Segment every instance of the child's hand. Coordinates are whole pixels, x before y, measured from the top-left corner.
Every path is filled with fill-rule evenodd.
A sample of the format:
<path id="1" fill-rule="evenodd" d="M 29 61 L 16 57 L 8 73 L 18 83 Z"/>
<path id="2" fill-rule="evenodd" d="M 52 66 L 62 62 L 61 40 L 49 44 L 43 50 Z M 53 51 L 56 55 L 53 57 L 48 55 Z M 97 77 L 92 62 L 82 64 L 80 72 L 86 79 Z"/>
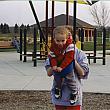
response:
<path id="1" fill-rule="evenodd" d="M 57 66 L 53 66 L 52 69 L 55 71 L 57 71 Z"/>
<path id="2" fill-rule="evenodd" d="M 62 70 L 62 68 L 61 67 L 57 67 L 57 72 L 61 72 Z"/>
<path id="3" fill-rule="evenodd" d="M 52 76 L 52 68 L 50 66 L 47 70 L 47 74 L 49 77 Z"/>

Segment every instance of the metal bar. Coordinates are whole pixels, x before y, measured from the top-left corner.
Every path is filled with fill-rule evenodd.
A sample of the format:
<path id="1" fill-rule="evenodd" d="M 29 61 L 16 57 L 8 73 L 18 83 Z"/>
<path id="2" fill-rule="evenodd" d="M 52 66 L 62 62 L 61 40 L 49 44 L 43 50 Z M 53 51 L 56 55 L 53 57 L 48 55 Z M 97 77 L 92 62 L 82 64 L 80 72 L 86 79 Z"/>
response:
<path id="1" fill-rule="evenodd" d="M 74 55 L 75 53 L 75 43 L 76 39 L 75 41 L 76 37 L 76 8 L 77 10 L 76 6 L 77 2 L 75 1 L 74 0 L 73 9 L 74 7 L 73 12 L 73 34 L 72 34 L 74 46 Z M 73 68 L 75 68 L 75 57 L 73 60 Z"/>
<path id="2" fill-rule="evenodd" d="M 106 30 L 107 29 L 103 28 L 103 57 L 104 57 L 103 61 L 103 65 L 105 65 L 105 61 L 106 53 Z"/>
<path id="3" fill-rule="evenodd" d="M 73 12 L 74 10 L 73 15 L 73 19 L 74 17 L 73 22 L 73 40 L 75 44 L 76 34 L 76 8 L 77 10 L 76 4 L 77 2 L 75 0 L 73 6 L 74 4 L 73 8 L 74 8 Z"/>
<path id="4" fill-rule="evenodd" d="M 37 31 L 35 27 L 34 28 L 34 36 L 33 34 L 34 38 L 34 43 L 33 54 L 32 52 L 33 56 L 32 55 L 33 59 L 33 66 L 36 67 L 37 63 L 36 65 L 37 61 L 36 62 L 37 59 L 37 50 L 36 52 L 37 48 L 37 42 L 36 44 L 37 40 L 37 37 L 36 39 L 37 35 L 37 33 L 36 35 Z"/>
<path id="5" fill-rule="evenodd" d="M 40 25 L 39 21 L 34 8 L 32 1 L 29 1 L 29 3 L 31 7 L 33 14 L 37 24 L 39 30 L 42 38 L 45 43 L 45 38 Z"/>
<path id="6" fill-rule="evenodd" d="M 94 32 L 94 63 L 96 63 L 96 57 L 95 59 L 96 55 L 96 51 L 97 39 L 97 31 L 95 27 Z"/>
<path id="7" fill-rule="evenodd" d="M 81 50 L 84 50 L 84 30 L 85 29 L 81 28 Z"/>
<path id="8" fill-rule="evenodd" d="M 27 60 L 26 56 L 27 52 L 26 42 L 27 43 L 26 41 L 27 33 L 26 27 L 24 30 L 24 61 L 22 62 L 26 62 Z"/>
<path id="9" fill-rule="evenodd" d="M 20 61 L 22 61 L 22 29 L 20 27 Z"/>
<path id="10" fill-rule="evenodd" d="M 53 31 L 55 26 L 53 25 L 55 25 L 54 20 L 54 10 L 55 4 L 53 0 L 52 3 L 52 33 L 51 31 L 52 41 L 53 39 Z"/>
<path id="11" fill-rule="evenodd" d="M 47 50 L 48 52 L 46 44 L 47 46 L 48 44 L 48 1 L 46 1 L 46 25 L 45 23 L 46 27 L 46 31 L 45 29 L 46 35 L 46 40 L 45 51 L 45 55 L 49 54 L 48 53 Z"/>
<path id="12" fill-rule="evenodd" d="M 69 23 L 69 1 L 66 1 L 66 25 L 70 24 Z"/>

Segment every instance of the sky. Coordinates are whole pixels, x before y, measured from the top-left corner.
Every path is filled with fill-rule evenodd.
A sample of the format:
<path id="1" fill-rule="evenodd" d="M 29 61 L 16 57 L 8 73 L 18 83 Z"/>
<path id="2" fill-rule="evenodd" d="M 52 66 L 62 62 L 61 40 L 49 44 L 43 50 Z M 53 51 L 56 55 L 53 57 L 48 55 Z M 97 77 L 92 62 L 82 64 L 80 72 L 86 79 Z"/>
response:
<path id="1" fill-rule="evenodd" d="M 22 23 L 26 25 L 28 24 L 31 25 L 36 23 L 32 12 L 28 1 L 15 1 L 11 0 L 13 1 L 0 1 L 0 24 L 2 23 L 6 23 L 10 26 L 14 26 L 16 23 L 20 26 Z M 91 24 L 95 24 L 93 20 L 93 18 L 90 12 L 90 6 L 88 5 L 81 4 L 77 4 L 77 18 L 81 19 L 82 20 Z M 35 9 L 38 17 L 39 21 L 41 21 L 45 20 L 45 2 L 42 0 L 36 1 L 34 0 L 33 3 Z M 66 7 L 65 3 L 61 2 L 55 2 L 55 17 L 56 15 L 65 14 L 66 12 Z M 69 15 L 73 15 L 73 5 L 71 2 L 69 8 L 70 12 L 69 10 Z M 49 19 L 51 16 L 51 2 L 49 2 Z M 108 6 L 109 6 L 110 2 L 110 1 L 106 1 Z"/>

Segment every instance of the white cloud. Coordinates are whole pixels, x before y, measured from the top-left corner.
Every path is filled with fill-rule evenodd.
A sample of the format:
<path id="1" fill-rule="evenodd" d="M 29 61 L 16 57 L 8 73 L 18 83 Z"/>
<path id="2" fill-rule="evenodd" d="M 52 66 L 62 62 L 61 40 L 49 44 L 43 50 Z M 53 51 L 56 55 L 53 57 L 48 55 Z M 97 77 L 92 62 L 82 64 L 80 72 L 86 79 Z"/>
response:
<path id="1" fill-rule="evenodd" d="M 25 24 L 34 24 L 35 22 L 35 20 L 32 12 L 28 1 L 27 0 L 25 1 L 19 0 L 21 1 L 16 1 L 12 0 L 14 1 L 0 1 L 0 23 L 6 23 L 10 25 L 14 25 L 16 22 L 18 25 Z M 77 17 L 83 20 L 93 24 L 93 21 L 89 11 L 89 6 L 87 5 L 78 4 L 77 7 Z M 45 2 L 43 1 L 36 1 L 34 0 L 33 2 L 38 18 L 40 21 L 45 20 Z M 58 14 L 66 13 L 66 7 L 65 9 L 66 4 L 62 2 L 55 2 L 55 15 L 60 15 Z M 73 4 L 70 4 L 70 15 L 73 15 Z M 49 2 L 49 19 L 51 16 L 51 2 Z"/>

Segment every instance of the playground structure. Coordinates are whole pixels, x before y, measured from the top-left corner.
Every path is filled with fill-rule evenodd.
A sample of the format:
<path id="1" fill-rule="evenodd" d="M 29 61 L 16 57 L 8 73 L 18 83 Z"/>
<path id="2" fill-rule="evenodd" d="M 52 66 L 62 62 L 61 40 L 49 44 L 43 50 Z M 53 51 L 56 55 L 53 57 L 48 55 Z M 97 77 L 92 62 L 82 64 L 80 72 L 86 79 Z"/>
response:
<path id="1" fill-rule="evenodd" d="M 35 27 L 33 30 L 33 42 L 34 40 L 33 46 L 33 50 L 30 52 L 27 51 L 27 31 L 25 28 L 24 30 L 20 29 L 20 61 L 22 61 L 22 55 L 24 58 L 23 62 L 27 62 L 27 57 L 32 57 L 32 59 L 34 63 L 33 65 L 36 66 L 36 64 L 37 60 L 41 60 L 46 59 L 47 55 L 46 57 L 46 52 L 43 48 L 45 47 L 42 47 L 43 43 L 41 39 L 41 36 L 40 38 L 40 43 L 39 41 L 40 45 L 39 43 L 40 47 L 39 51 L 37 48 L 38 44 L 37 39 L 37 32 L 38 34 L 37 30 L 38 31 Z"/>
<path id="2" fill-rule="evenodd" d="M 48 35 L 48 1 L 46 1 L 46 20 L 45 33 L 46 31 L 45 36 L 41 28 L 39 21 L 35 12 L 34 7 L 31 1 L 29 1 L 31 8 L 37 24 L 39 30 L 40 38 L 40 49 L 38 52 L 37 50 L 36 35 L 37 31 L 35 27 L 34 29 L 34 33 L 33 31 L 34 35 L 33 33 L 34 43 L 33 52 L 30 54 L 27 53 L 26 42 L 26 33 L 27 33 L 26 29 L 22 30 L 20 30 L 20 61 L 22 61 L 22 56 L 24 56 L 24 62 L 28 61 L 27 60 L 26 57 L 29 56 L 29 57 L 31 56 L 33 60 L 34 64 L 33 64 L 35 67 L 38 59 L 38 55 L 40 58 L 41 59 L 46 59 L 46 58 L 48 54 L 49 49 L 48 45 L 48 41 L 51 41 L 47 39 L 49 38 Z M 103 55 L 104 56 L 100 57 L 96 55 L 96 41 L 97 33 L 95 28 L 94 31 L 94 49 L 92 53 L 86 53 L 88 58 L 89 63 L 90 63 L 90 59 L 93 59 L 95 64 L 97 59 L 102 59 L 103 61 L 103 65 L 105 65 L 105 52 L 106 32 L 105 27 L 103 30 Z M 76 28 L 76 9 L 75 11 L 76 7 L 76 0 L 74 3 L 74 17 L 73 21 L 74 20 L 73 24 L 74 28 L 73 33 L 73 38 L 75 42 Z M 56 1 L 52 1 L 52 21 L 51 25 L 52 23 L 51 30 L 51 39 L 53 39 L 53 29 L 55 28 L 54 21 L 54 2 Z M 83 28 L 82 28 L 78 30 L 79 37 L 80 37 L 81 44 L 81 48 L 83 51 L 84 43 L 84 32 Z M 66 18 L 65 25 L 68 25 L 69 23 L 68 17 L 69 13 L 69 1 L 66 1 Z M 22 37 L 24 34 L 24 52 L 22 55 Z M 42 46 L 43 44 L 43 48 L 42 50 Z"/>
<path id="3" fill-rule="evenodd" d="M 98 33 L 96 27 L 94 30 L 94 48 L 93 52 L 85 53 L 89 56 L 87 56 L 89 64 L 90 64 L 90 59 L 93 59 L 93 61 L 95 64 L 97 59 L 102 59 L 102 64 L 105 65 L 106 63 L 105 59 L 106 61 L 106 30 L 104 27 L 103 30 L 102 34 L 103 32 L 102 37 L 102 50 L 103 48 L 102 52 L 102 56 L 97 56 L 96 52 L 98 51 L 96 50 L 98 45 L 97 38 Z"/>

